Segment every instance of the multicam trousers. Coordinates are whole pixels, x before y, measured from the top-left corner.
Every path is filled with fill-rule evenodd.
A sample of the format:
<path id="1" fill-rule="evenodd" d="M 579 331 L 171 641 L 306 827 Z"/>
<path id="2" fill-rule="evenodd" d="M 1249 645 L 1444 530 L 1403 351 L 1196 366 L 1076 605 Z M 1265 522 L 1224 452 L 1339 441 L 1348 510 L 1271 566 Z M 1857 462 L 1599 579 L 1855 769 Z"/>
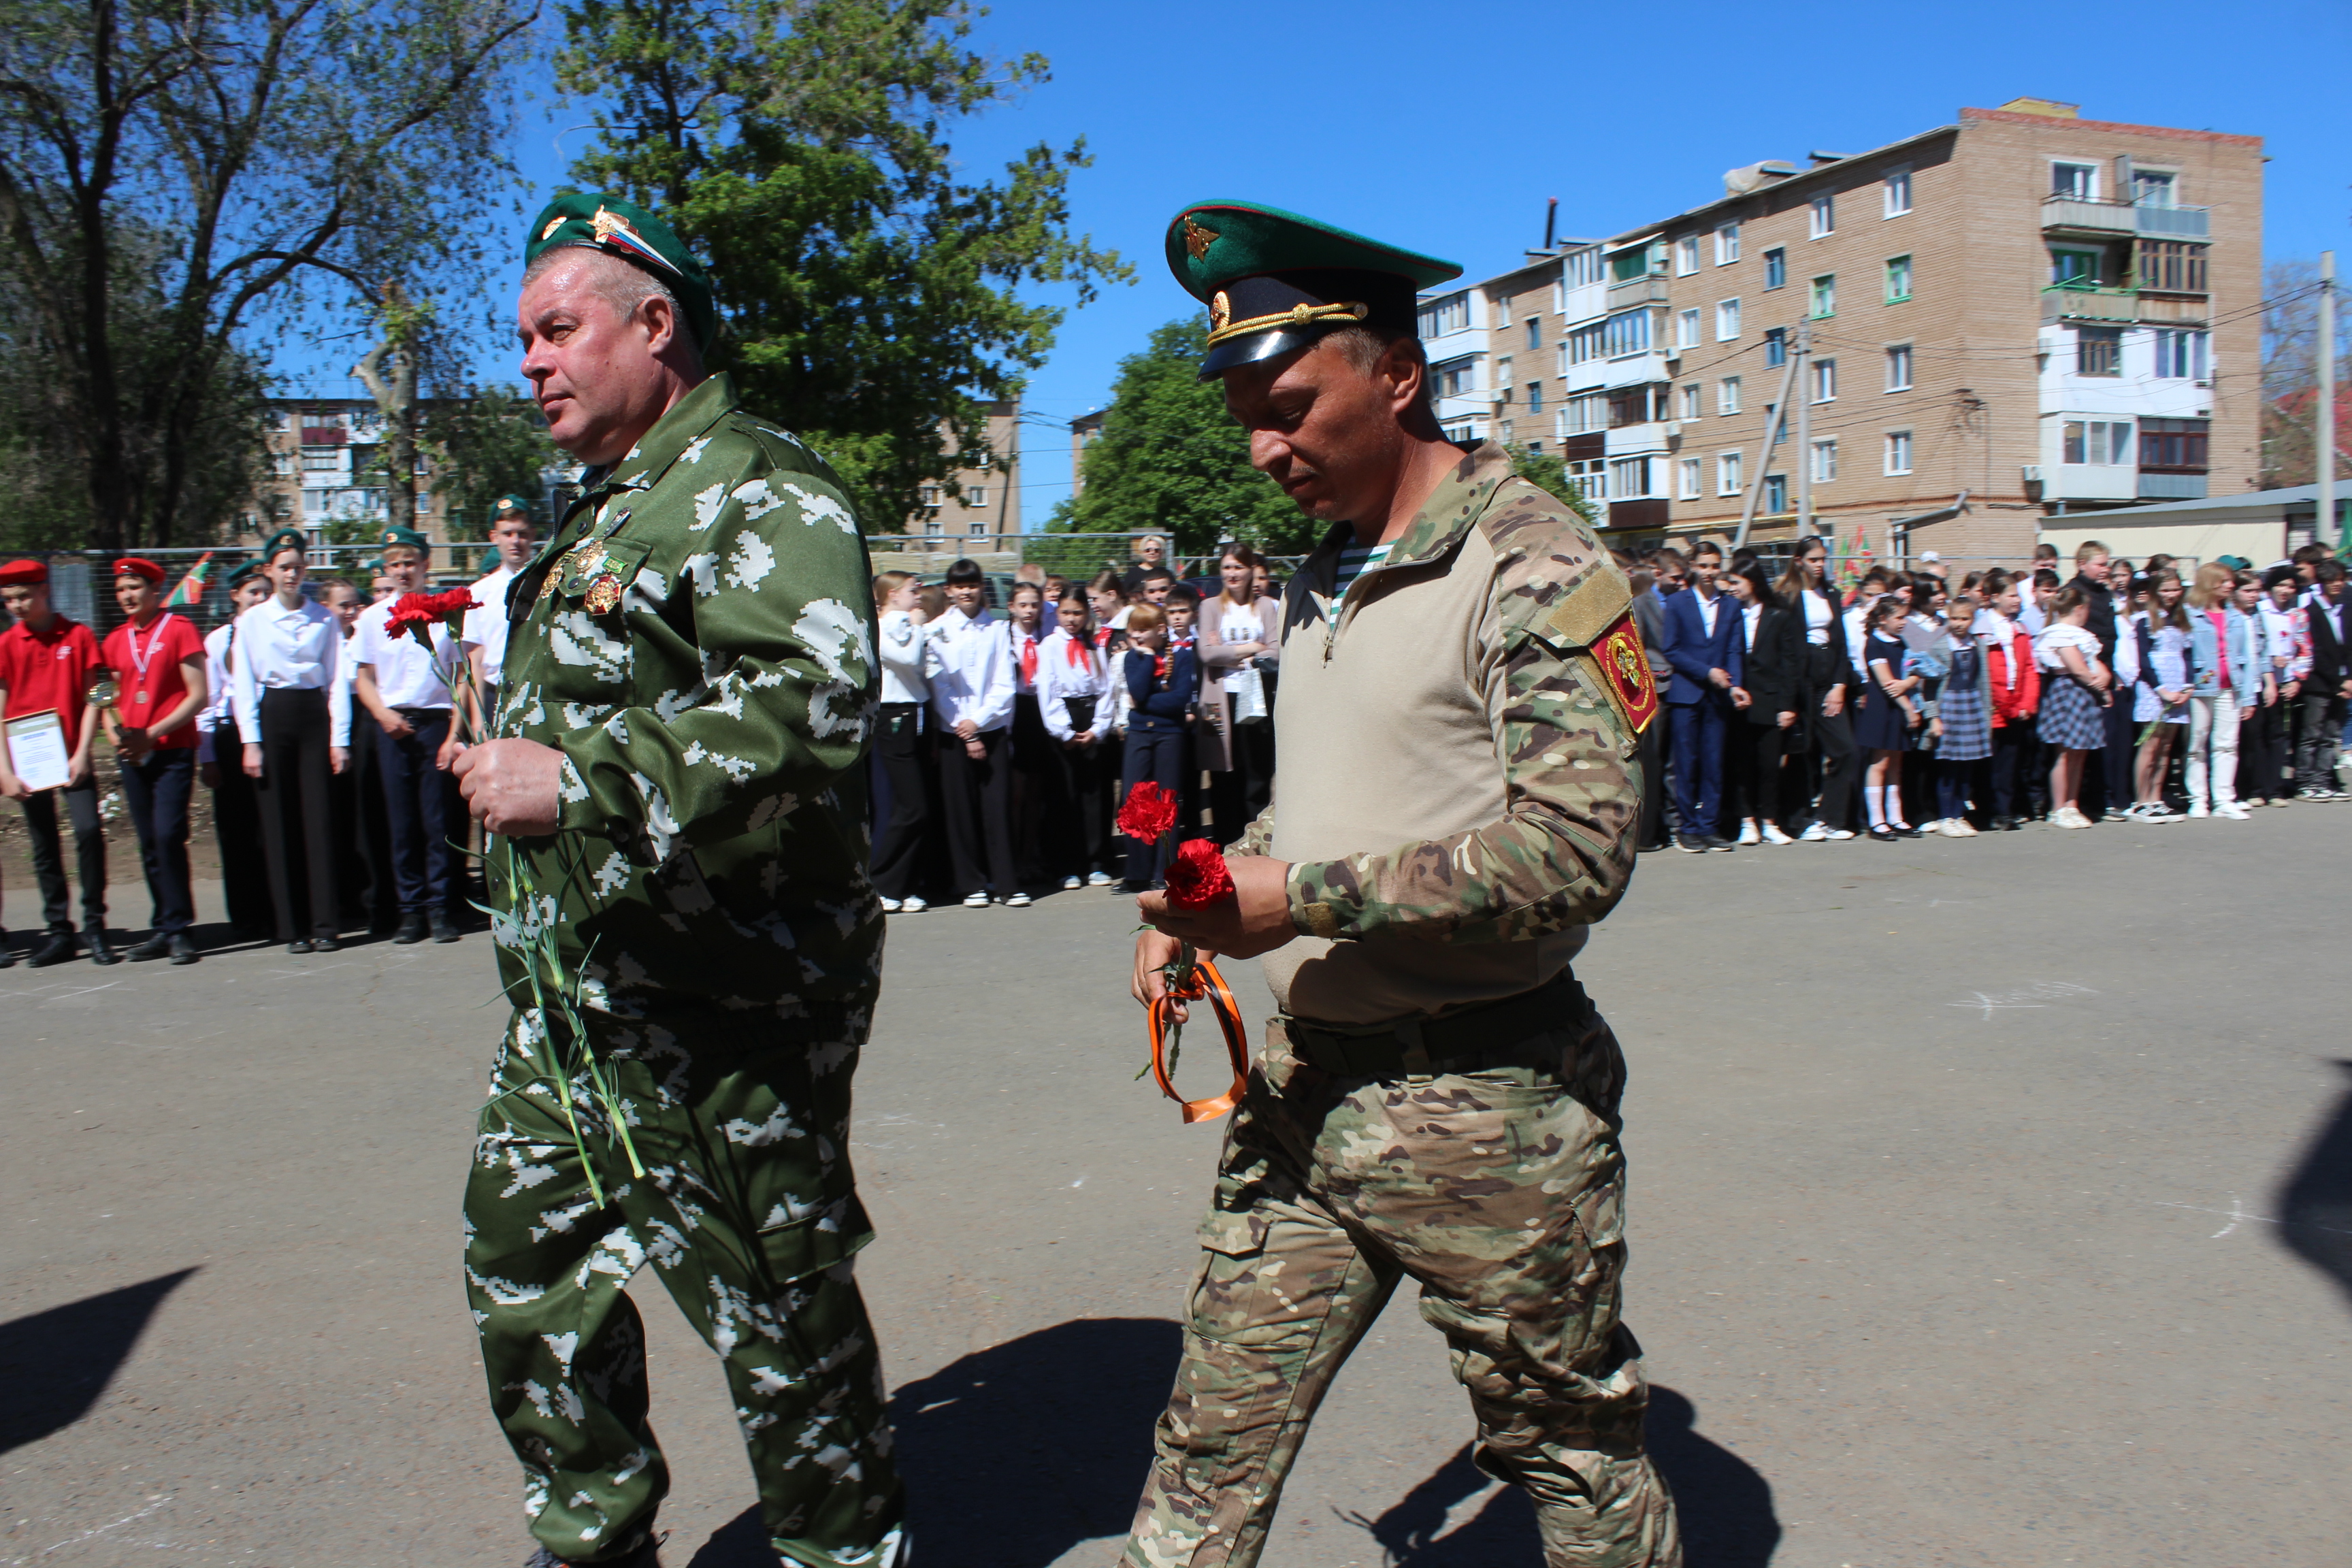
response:
<path id="1" fill-rule="evenodd" d="M 1419 1281 L 1421 1316 L 1445 1336 L 1478 1426 L 1477 1464 L 1531 1494 L 1549 1568 L 1675 1568 L 1682 1560 L 1672 1498 L 1643 1451 L 1646 1388 L 1633 1336 L 1619 1322 L 1623 1158 L 1617 1141 L 1623 1063 L 1612 1034 L 1571 984 L 1566 1018 L 1555 1030 L 1489 1050 L 1478 1069 L 1422 1077 L 1332 1078 L 1290 1056 L 1280 1017 L 1227 1135 L 1174 1392 L 1156 1431 L 1156 1458 L 1121 1562 L 1135 1568 L 1247 1568 L 1258 1561 L 1288 1471 L 1330 1382 L 1404 1276 Z"/>
<path id="2" fill-rule="evenodd" d="M 647 1259 L 681 1310 L 723 1360 L 772 1545 L 791 1562 L 816 1568 L 888 1568 L 897 1553 L 904 1509 L 875 1341 L 852 1271 L 853 1255 L 872 1234 L 855 1194 L 847 1147 L 850 1089 L 863 1025 L 629 1024 L 597 1017 L 592 1026 L 646 1173 L 635 1175 L 580 1083 L 573 1104 L 604 1198 L 597 1202 L 561 1102 L 541 1067 L 553 1058 L 535 1012 L 518 1012 L 502 1043 L 466 1195 L 467 1284 L 495 1414 L 526 1470 L 526 1510 L 537 1541 L 567 1562 L 624 1556 L 645 1535 L 667 1489 L 667 1468 L 649 1424 L 643 1327 L 624 1286 Z"/>

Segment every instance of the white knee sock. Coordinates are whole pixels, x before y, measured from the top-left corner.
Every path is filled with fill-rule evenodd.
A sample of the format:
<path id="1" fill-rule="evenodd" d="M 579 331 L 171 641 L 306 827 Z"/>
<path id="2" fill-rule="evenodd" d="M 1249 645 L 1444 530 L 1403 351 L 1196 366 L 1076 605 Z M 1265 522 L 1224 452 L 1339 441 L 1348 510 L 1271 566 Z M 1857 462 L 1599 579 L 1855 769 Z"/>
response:
<path id="1" fill-rule="evenodd" d="M 1885 826 L 1885 807 L 1883 798 L 1883 786 L 1866 785 L 1864 789 L 1865 803 L 1870 824 L 1874 829 Z"/>

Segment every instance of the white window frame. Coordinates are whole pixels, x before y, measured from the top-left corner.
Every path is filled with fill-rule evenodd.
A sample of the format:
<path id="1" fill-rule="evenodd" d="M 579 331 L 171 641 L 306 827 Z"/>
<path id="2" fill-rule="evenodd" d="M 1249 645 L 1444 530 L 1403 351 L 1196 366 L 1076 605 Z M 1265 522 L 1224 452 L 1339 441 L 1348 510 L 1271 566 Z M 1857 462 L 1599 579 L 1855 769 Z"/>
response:
<path id="1" fill-rule="evenodd" d="M 1679 237 L 1675 243 L 1675 276 L 1693 276 L 1701 269 L 1701 239 L 1695 234 Z"/>
<path id="2" fill-rule="evenodd" d="M 1684 384 L 1679 390 L 1680 407 L 1678 416 L 1683 421 L 1696 421 L 1703 417 L 1703 388 L 1701 384 L 1695 382 Z"/>
<path id="3" fill-rule="evenodd" d="M 1909 302 L 1914 297 L 1916 265 L 1911 252 L 1886 258 L 1884 269 L 1885 301 L 1888 303 Z M 1895 292 L 1898 263 L 1900 268 L 1901 293 Z"/>
<path id="4" fill-rule="evenodd" d="M 2185 379 L 2201 383 L 2210 379 L 2210 331 L 2200 329 L 2159 329 L 2155 331 L 2152 342 L 2154 353 L 2154 379 Z M 2177 374 L 2167 368 L 2168 364 L 2179 363 L 2185 359 L 2189 366 L 2187 371 Z"/>
<path id="5" fill-rule="evenodd" d="M 1563 280 L 1567 287 L 1573 289 L 1600 283 L 1604 276 L 1603 251 L 1597 244 L 1569 253 L 1563 259 Z"/>
<path id="6" fill-rule="evenodd" d="M 1813 358 L 1811 362 L 1811 401 L 1816 405 L 1833 403 L 1837 398 L 1837 361 L 1833 358 Z"/>
<path id="7" fill-rule="evenodd" d="M 1608 490 L 1610 500 L 1649 499 L 1654 495 L 1654 468 L 1650 454 L 1608 459 Z M 1627 479 L 1638 472 L 1640 481 L 1638 489 L 1627 483 Z"/>
<path id="8" fill-rule="evenodd" d="M 1562 437 L 1606 430 L 1608 426 L 1607 391 L 1601 390 L 1573 395 L 1565 400 L 1562 410 Z"/>
<path id="9" fill-rule="evenodd" d="M 2135 458 L 2136 423 L 2131 418 L 2094 420 L 2074 419 L 2064 421 L 2062 426 L 2062 464 L 2068 466 L 2130 467 Z M 2068 449 L 2081 449 L 2083 457 L 2067 457 Z"/>
<path id="10" fill-rule="evenodd" d="M 1470 329 L 1470 291 L 1466 289 L 1424 302 L 1420 308 L 1422 335 L 1425 338 L 1441 336 Z"/>
<path id="11" fill-rule="evenodd" d="M 1885 172 L 1883 182 L 1883 218 L 1890 218 L 1909 214 L 1913 211 L 1912 166 L 1906 164 L 1890 168 Z"/>
<path id="12" fill-rule="evenodd" d="M 1718 416 L 1737 416 L 1741 410 L 1741 377 L 1735 375 L 1722 378 L 1718 384 L 1717 403 Z"/>
<path id="13" fill-rule="evenodd" d="M 1695 457 L 1677 459 L 1677 499 L 1686 500 L 1700 500 L 1702 480 L 1702 459 Z"/>
<path id="14" fill-rule="evenodd" d="M 1811 443 L 1811 482 L 1816 485 L 1834 482 L 1837 477 L 1837 437 L 1832 437 L 1814 439 Z"/>
<path id="15" fill-rule="evenodd" d="M 1734 222 L 1719 226 L 1715 232 L 1715 265 L 1721 266 L 1735 264 L 1740 259 L 1740 225 Z"/>
<path id="16" fill-rule="evenodd" d="M 1542 347 L 1540 316 L 1529 316 L 1524 320 L 1523 326 L 1526 341 L 1524 346 L 1529 353 L 1538 350 Z"/>
<path id="17" fill-rule="evenodd" d="M 1440 398 L 1471 396 L 1478 390 L 1476 371 L 1480 357 L 1474 353 L 1441 362 L 1431 368 L 1431 376 Z M 1457 374 L 1462 377 L 1462 385 L 1447 386 L 1448 378 Z"/>
<path id="18" fill-rule="evenodd" d="M 1681 348 L 1697 347 L 1701 342 L 1700 311 L 1699 308 L 1689 308 L 1677 312 L 1675 344 Z"/>
<path id="19" fill-rule="evenodd" d="M 1735 342 L 1741 336 L 1741 301 L 1736 297 L 1717 301 L 1716 308 L 1716 338 L 1717 342 Z"/>
<path id="20" fill-rule="evenodd" d="M 1817 240 L 1835 234 L 1835 193 L 1824 193 L 1811 198 L 1809 206 L 1809 239 Z"/>
<path id="21" fill-rule="evenodd" d="M 1889 477 L 1910 476 L 1914 470 L 1914 437 L 1911 429 L 1886 431 L 1885 438 L 1883 473 Z"/>
<path id="22" fill-rule="evenodd" d="M 1720 497 L 1738 497 L 1742 491 L 1742 479 L 1743 455 L 1738 449 L 1717 454 L 1717 494 Z"/>
<path id="23" fill-rule="evenodd" d="M 2048 161 L 2051 175 L 2048 194 L 2071 199 L 2095 201 L 2099 200 L 2102 187 L 2101 160 L 2074 157 L 2052 157 Z M 2085 188 L 2078 191 L 2062 189 L 2058 183 L 2058 172 L 2062 169 L 2080 170 L 2086 173 Z"/>
<path id="24" fill-rule="evenodd" d="M 1914 344 L 1906 343 L 1886 345 L 1885 353 L 1885 392 L 1893 393 L 1913 390 L 1914 384 Z"/>

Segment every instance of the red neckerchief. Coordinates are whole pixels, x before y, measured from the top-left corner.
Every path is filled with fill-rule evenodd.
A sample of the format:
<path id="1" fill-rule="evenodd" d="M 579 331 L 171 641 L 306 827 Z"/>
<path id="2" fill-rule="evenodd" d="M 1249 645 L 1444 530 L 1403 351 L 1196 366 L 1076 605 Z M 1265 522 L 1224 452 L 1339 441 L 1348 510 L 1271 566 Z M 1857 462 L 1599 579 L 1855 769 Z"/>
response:
<path id="1" fill-rule="evenodd" d="M 1092 664 L 1091 655 L 1092 646 L 1085 637 L 1070 636 L 1066 643 L 1066 659 L 1073 668 L 1091 668 Z"/>
<path id="2" fill-rule="evenodd" d="M 1020 634 L 1022 638 L 1021 659 L 1022 679 L 1024 683 L 1034 687 L 1035 680 L 1037 660 L 1036 650 L 1036 640 L 1034 635 L 1024 631 Z"/>

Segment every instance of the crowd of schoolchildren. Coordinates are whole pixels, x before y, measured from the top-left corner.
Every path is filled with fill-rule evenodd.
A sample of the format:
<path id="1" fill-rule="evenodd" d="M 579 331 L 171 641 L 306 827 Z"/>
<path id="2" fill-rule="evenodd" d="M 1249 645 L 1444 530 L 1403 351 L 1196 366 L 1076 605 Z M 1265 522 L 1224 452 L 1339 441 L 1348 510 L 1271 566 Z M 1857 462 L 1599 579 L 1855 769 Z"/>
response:
<path id="1" fill-rule="evenodd" d="M 2014 830 L 2039 820 L 2074 830 L 2106 821 L 2246 820 L 2250 807 L 2352 798 L 2338 787 L 2352 677 L 2343 565 L 2319 545 L 2261 570 L 2235 556 L 2192 563 L 2158 553 L 2137 567 L 2094 541 L 2077 548 L 2070 577 L 2047 544 L 2025 571 L 1971 571 L 1956 583 L 1934 571 L 1867 570 L 1849 589 L 1832 578 L 1826 542 L 1811 539 L 1780 565 L 1709 542 L 1630 558 L 1635 617 L 1664 702 L 1663 720 L 1643 736 L 1647 776 L 1667 783 L 1646 793 L 1642 847 L 1697 853 L 1865 837 L 1882 842 Z"/>
<path id="2" fill-rule="evenodd" d="M 874 578 L 883 694 L 875 749 L 877 798 L 872 877 L 887 910 L 913 914 L 943 897 L 973 908 L 1029 906 L 1033 890 L 1115 886 L 1131 892 L 1154 885 L 1165 870 L 1165 846 L 1129 841 L 1116 834 L 1115 813 L 1129 784 L 1151 779 L 1183 803 L 1179 836 L 1230 843 L 1269 801 L 1275 763 L 1272 710 L 1278 672 L 1279 590 L 1247 544 L 1227 544 L 1218 557 L 1214 582 L 1181 581 L 1165 561 L 1165 542 L 1146 536 L 1135 564 L 1080 582 L 1025 565 L 991 609 L 991 581 L 974 562 L 959 560 L 935 586 L 897 571 Z"/>

